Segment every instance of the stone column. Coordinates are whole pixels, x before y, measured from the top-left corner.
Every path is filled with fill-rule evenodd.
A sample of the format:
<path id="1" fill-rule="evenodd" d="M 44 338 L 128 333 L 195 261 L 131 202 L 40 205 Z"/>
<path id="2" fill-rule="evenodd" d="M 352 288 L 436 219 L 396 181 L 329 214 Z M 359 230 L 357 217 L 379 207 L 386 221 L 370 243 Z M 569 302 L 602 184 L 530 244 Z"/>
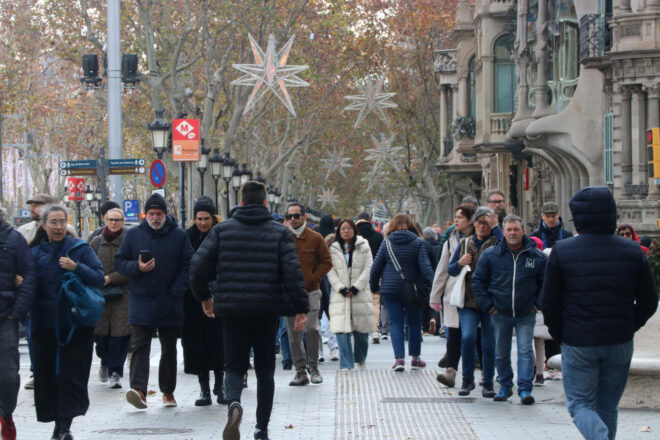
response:
<path id="1" fill-rule="evenodd" d="M 623 194 L 630 194 L 628 186 L 632 183 L 632 151 L 631 128 L 631 91 L 629 87 L 625 86 L 621 86 L 620 90 L 621 100 L 621 109 L 620 113 L 621 121 L 621 171 L 622 179 L 621 183 L 622 187 L 621 189 Z"/>
<path id="2" fill-rule="evenodd" d="M 529 85 L 527 81 L 527 71 L 529 58 L 526 33 L 528 24 L 528 0 L 519 0 L 517 12 L 517 27 L 516 40 L 514 45 L 516 65 L 516 74 L 518 86 L 516 91 L 517 107 L 516 114 L 512 121 L 524 120 L 531 116 L 531 110 L 528 104 L 528 97 Z"/>
<path id="3" fill-rule="evenodd" d="M 648 109 L 647 114 L 646 127 L 649 128 L 660 126 L 660 84 L 656 83 L 649 85 L 645 85 L 644 88 L 647 92 L 647 101 Z M 660 188 L 655 184 L 654 179 L 648 179 L 649 188 L 648 197 L 646 198 L 660 199 Z M 644 132 L 643 138 L 646 143 L 646 136 Z M 648 148 L 646 144 L 644 148 Z"/>
<path id="4" fill-rule="evenodd" d="M 452 113 L 451 118 L 452 122 L 455 120 L 458 115 L 458 84 L 452 84 L 450 87 L 451 91 L 452 105 Z"/>
<path id="5" fill-rule="evenodd" d="M 648 181 L 647 171 L 648 167 L 646 136 L 646 96 L 645 91 L 640 87 L 638 87 L 634 90 L 636 97 L 637 115 L 638 113 L 637 122 L 638 141 L 637 152 L 637 165 L 635 163 L 636 175 L 633 181 L 638 184 L 646 185 Z"/>
<path id="6" fill-rule="evenodd" d="M 448 117 L 447 112 L 447 87 L 441 84 L 440 89 L 440 136 L 441 142 L 448 137 L 447 128 L 447 121 Z"/>
<path id="7" fill-rule="evenodd" d="M 534 53 L 537 64 L 537 77 L 534 85 L 536 89 L 535 94 L 536 107 L 533 113 L 533 117 L 537 118 L 553 113 L 548 103 L 549 93 L 549 88 L 547 84 L 547 59 L 549 55 L 548 51 L 547 42 L 548 36 L 546 11 L 547 9 L 547 0 L 538 0 L 538 15 L 536 27 L 537 38 L 534 49 Z"/>

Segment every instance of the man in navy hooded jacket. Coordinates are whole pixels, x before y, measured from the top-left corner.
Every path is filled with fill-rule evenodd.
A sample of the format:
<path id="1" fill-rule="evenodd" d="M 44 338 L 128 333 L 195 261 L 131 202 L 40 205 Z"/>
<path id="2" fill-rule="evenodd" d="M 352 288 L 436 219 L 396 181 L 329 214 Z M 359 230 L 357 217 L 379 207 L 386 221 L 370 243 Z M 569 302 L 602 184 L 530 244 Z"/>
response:
<path id="1" fill-rule="evenodd" d="M 608 187 L 591 186 L 581 189 L 572 198 L 569 205 L 578 236 L 555 243 L 547 263 L 542 294 L 542 308 L 545 322 L 553 338 L 562 344 L 562 374 L 568 409 L 576 426 L 586 439 L 614 439 L 616 435 L 618 404 L 625 388 L 633 351 L 633 336 L 657 310 L 658 294 L 650 266 L 638 243 L 614 235 L 617 217 L 615 201 Z"/>
<path id="2" fill-rule="evenodd" d="M 133 326 L 132 339 L 132 354 L 130 366 L 130 389 L 126 395 L 128 402 L 139 408 L 146 408 L 147 387 L 150 367 L 149 360 L 153 329 L 157 329 L 162 349 L 159 370 L 159 386 L 162 393 L 164 406 L 177 406 L 173 394 L 176 386 L 177 360 L 176 344 L 180 327 L 183 323 L 183 302 L 184 294 L 188 287 L 189 267 L 193 252 L 188 236 L 184 230 L 178 227 L 175 219 L 168 215 L 166 202 L 160 195 L 154 194 L 145 202 L 146 217 L 139 226 L 129 229 L 115 257 L 115 268 L 119 273 L 133 278 L 130 285 L 128 322 Z M 150 251 L 153 258 L 144 262 L 140 251 Z"/>

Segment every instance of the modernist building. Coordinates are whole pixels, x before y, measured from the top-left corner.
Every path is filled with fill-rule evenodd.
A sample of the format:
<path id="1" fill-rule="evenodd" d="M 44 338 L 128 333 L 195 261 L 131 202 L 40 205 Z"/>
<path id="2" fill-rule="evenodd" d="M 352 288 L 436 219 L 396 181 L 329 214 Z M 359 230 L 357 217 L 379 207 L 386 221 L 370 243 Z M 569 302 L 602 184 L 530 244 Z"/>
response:
<path id="1" fill-rule="evenodd" d="M 496 187 L 507 193 L 508 210 L 522 216 L 531 228 L 537 225 L 541 207 L 545 201 L 556 200 L 566 221 L 569 217 L 568 201 L 575 191 L 586 185 L 608 185 L 613 191 L 619 208 L 620 222 L 633 224 L 641 234 L 660 235 L 657 225 L 660 214 L 660 190 L 648 176 L 646 128 L 660 126 L 660 0 L 459 0 L 451 46 L 436 50 L 434 63 L 441 87 L 441 125 L 444 153 L 436 166 L 448 173 L 452 198 L 446 202 L 449 210 L 465 195 L 481 196 Z"/>

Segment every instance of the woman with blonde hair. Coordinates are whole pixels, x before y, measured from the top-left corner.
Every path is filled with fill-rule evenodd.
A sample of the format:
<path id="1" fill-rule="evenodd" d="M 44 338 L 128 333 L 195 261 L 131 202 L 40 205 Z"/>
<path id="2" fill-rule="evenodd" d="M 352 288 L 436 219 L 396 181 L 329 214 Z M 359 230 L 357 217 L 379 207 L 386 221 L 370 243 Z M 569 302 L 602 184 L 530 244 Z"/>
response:
<path id="1" fill-rule="evenodd" d="M 381 245 L 372 265 L 370 276 L 371 292 L 380 292 L 390 316 L 390 330 L 395 359 L 392 369 L 396 371 L 405 371 L 404 316 L 408 326 L 409 353 L 412 357 L 411 369 L 420 369 L 426 367 L 426 362 L 420 358 L 421 350 L 421 306 L 414 304 L 406 304 L 403 297 L 404 279 L 419 284 L 425 282 L 428 286 L 432 285 L 434 275 L 424 243 L 411 217 L 407 214 L 399 213 L 388 223 L 386 231 L 386 238 Z M 395 267 L 400 265 L 401 275 Z"/>

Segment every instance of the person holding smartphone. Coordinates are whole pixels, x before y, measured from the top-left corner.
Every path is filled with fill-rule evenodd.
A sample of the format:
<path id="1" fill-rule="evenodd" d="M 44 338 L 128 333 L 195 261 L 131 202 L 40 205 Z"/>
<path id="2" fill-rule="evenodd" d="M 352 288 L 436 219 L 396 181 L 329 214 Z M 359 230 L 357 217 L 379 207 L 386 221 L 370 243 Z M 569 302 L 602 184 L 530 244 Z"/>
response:
<path id="1" fill-rule="evenodd" d="M 138 409 L 147 408 L 146 398 L 150 364 L 149 359 L 153 331 L 157 329 L 161 347 L 161 355 L 159 367 L 159 387 L 163 395 L 163 405 L 167 407 L 178 406 L 173 394 L 176 387 L 177 361 L 176 345 L 184 318 L 183 306 L 184 294 L 188 287 L 189 268 L 193 250 L 186 232 L 178 227 L 176 220 L 167 213 L 167 204 L 162 196 L 155 194 L 148 199 L 144 206 L 146 217 L 139 226 L 129 229 L 115 257 L 115 268 L 120 274 L 131 277 L 128 323 L 133 326 L 132 339 L 132 353 L 130 365 L 130 389 L 126 395 L 126 400 Z"/>

